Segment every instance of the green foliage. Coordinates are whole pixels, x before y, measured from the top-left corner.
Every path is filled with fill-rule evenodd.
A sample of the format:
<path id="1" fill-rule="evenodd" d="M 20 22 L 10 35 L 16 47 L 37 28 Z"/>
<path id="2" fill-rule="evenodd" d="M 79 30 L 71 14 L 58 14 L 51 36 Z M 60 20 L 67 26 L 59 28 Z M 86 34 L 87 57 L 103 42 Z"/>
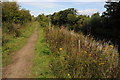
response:
<path id="1" fill-rule="evenodd" d="M 54 76 L 51 71 L 50 66 L 50 62 L 52 57 L 51 52 L 47 46 L 45 41 L 44 40 L 44 36 L 43 27 L 42 26 L 38 26 L 38 32 L 39 36 L 36 44 L 35 51 L 35 55 L 33 60 L 32 75 L 30 75 L 30 78 L 32 76 L 32 78 L 54 78 Z M 39 25 L 39 23 L 36 24 Z"/>
<path id="2" fill-rule="evenodd" d="M 29 10 L 22 9 L 18 12 L 20 12 L 19 15 L 21 17 L 18 18 L 19 22 L 19 23 L 23 24 L 29 21 L 31 21 L 32 18 Z"/>
<path id="3" fill-rule="evenodd" d="M 19 5 L 15 2 L 2 2 L 2 16 L 3 26 L 2 24 L 3 28 L 3 46 L 5 42 L 4 36 L 5 38 L 4 34 L 8 34 L 14 37 L 19 37 L 21 34 L 19 30 L 21 27 L 21 25 L 23 25 L 28 22 L 31 21 L 31 16 L 29 11 L 24 9 L 21 9 L 20 11 Z"/>
<path id="4" fill-rule="evenodd" d="M 69 9 L 64 10 L 57 13 L 55 13 L 51 16 L 51 20 L 52 24 L 60 26 L 65 25 L 67 25 L 69 23 L 73 24 L 74 22 L 75 24 L 77 11 L 73 8 L 69 8 Z"/>
<path id="5" fill-rule="evenodd" d="M 104 29 L 103 27 L 104 31 L 109 32 L 106 34 L 108 34 L 112 37 L 114 38 L 115 36 L 117 41 L 117 39 L 120 39 L 120 35 L 119 37 L 120 33 L 119 29 L 120 23 L 119 25 L 120 21 L 120 14 L 119 16 L 120 10 L 120 1 L 118 2 L 106 2 L 105 9 L 106 7 L 106 10 L 103 14 L 102 16 L 104 21 L 104 27 L 103 25 Z M 120 42 L 119 43 L 120 45 Z"/>
<path id="6" fill-rule="evenodd" d="M 23 24 L 29 21 L 31 21 L 31 15 L 29 11 L 30 10 L 21 9 L 20 11 L 19 6 L 16 2 L 2 2 L 2 20 L 3 22 L 7 22 L 13 24 L 11 23 L 16 23 Z"/>
<path id="7" fill-rule="evenodd" d="M 5 33 L 3 33 L 2 37 L 3 35 L 2 40 L 2 53 L 3 51 L 2 56 L 2 60 L 3 66 L 5 66 L 11 63 L 12 62 L 11 55 L 14 53 L 11 53 L 17 50 L 23 46 L 27 40 L 28 37 L 29 39 L 29 37 L 32 33 L 34 29 L 34 27 L 36 23 L 34 22 L 32 23 L 27 23 L 26 25 L 22 26 L 24 28 L 22 28 L 18 31 L 22 34 L 18 37 L 15 37 L 12 35 Z"/>
<path id="8" fill-rule="evenodd" d="M 36 19 L 40 24 L 42 27 L 50 26 L 49 25 L 50 19 L 46 16 L 43 14 L 39 15 L 38 15 Z"/>
<path id="9" fill-rule="evenodd" d="M 99 31 L 102 26 L 102 19 L 100 15 L 98 14 L 100 13 L 96 13 L 92 15 L 91 18 L 89 18 L 85 20 L 84 20 L 82 29 L 84 33 L 90 34 L 93 35 L 97 32 L 99 32 Z"/>
<path id="10" fill-rule="evenodd" d="M 56 26 L 62 27 L 66 27 L 70 30 L 74 30 L 74 31 L 78 32 L 82 31 L 85 34 L 89 34 L 91 35 L 98 40 L 104 40 L 109 41 L 110 39 L 112 43 L 113 42 L 116 45 L 117 44 L 119 48 L 119 49 L 118 49 L 120 53 L 120 49 L 119 44 L 120 46 L 120 33 L 119 29 L 120 17 L 119 12 L 120 14 L 120 1 L 116 2 L 106 2 L 105 6 L 106 10 L 102 15 L 101 17 L 99 14 L 100 13 L 96 13 L 91 16 L 91 17 L 84 15 L 77 15 L 77 11 L 73 8 L 71 8 L 61 11 L 58 12 L 53 14 L 51 17 L 51 23 Z"/>
<path id="11" fill-rule="evenodd" d="M 98 16 L 100 15 L 97 13 L 96 13 L 91 16 L 92 17 L 84 21 L 83 27 L 82 30 L 85 34 L 89 34 L 93 36 L 95 38 L 97 39 L 95 40 L 100 40 L 111 41 L 113 44 L 118 46 L 118 50 L 120 54 L 120 33 L 119 29 L 120 23 L 119 25 L 120 21 L 120 14 L 119 16 L 120 10 L 120 1 L 116 2 L 106 2 L 105 6 L 106 10 L 107 11 L 103 12 L 102 16 Z"/>
<path id="12" fill-rule="evenodd" d="M 2 2 L 2 21 L 5 22 L 3 21 L 9 22 L 13 22 L 14 20 L 14 18 L 18 17 L 19 5 L 15 2 Z"/>
<path id="13" fill-rule="evenodd" d="M 69 25 L 67 26 L 73 26 L 73 30 L 75 27 L 74 26 L 76 23 L 77 19 L 76 15 L 72 14 L 68 14 L 67 17 L 67 21 Z M 71 27 L 70 29 L 72 29 Z"/>
<path id="14" fill-rule="evenodd" d="M 46 41 L 49 45 L 50 49 L 52 53 L 51 69 L 54 74 L 57 78 L 92 78 L 90 79 L 97 78 L 116 78 L 117 73 L 119 69 L 118 60 L 118 53 L 117 48 L 112 45 L 107 44 L 109 43 L 96 42 L 93 38 L 88 36 L 84 36 L 83 34 L 79 34 L 72 32 L 74 31 L 69 31 L 65 29 L 60 29 L 50 28 L 50 27 L 45 29 L 46 37 Z"/>
<path id="15" fill-rule="evenodd" d="M 3 66 L 9 63 L 10 59 L 9 58 L 10 52 L 11 52 L 21 47 L 21 45 L 23 45 L 27 37 L 29 37 L 33 28 L 29 23 L 31 20 L 31 16 L 29 11 L 24 9 L 21 9 L 21 11 L 19 5 L 15 2 L 2 2 L 2 22 L 3 20 L 2 27 L 2 38 L 3 54 L 3 64 L 4 62 Z M 26 30 L 23 29 L 28 29 Z"/>
<path id="16" fill-rule="evenodd" d="M 50 54 L 50 52 L 49 48 L 47 48 L 42 51 L 44 55 L 45 54 Z"/>
<path id="17" fill-rule="evenodd" d="M 79 15 L 77 18 L 76 25 L 74 29 L 74 31 L 78 32 L 82 31 L 81 30 L 84 26 L 84 22 L 89 19 L 89 16 L 83 15 Z"/>
<path id="18" fill-rule="evenodd" d="M 61 11 L 58 12 L 53 14 L 51 17 L 51 22 L 53 25 L 61 27 L 61 26 L 66 27 L 70 30 L 76 30 L 74 31 L 79 32 L 81 28 L 82 26 L 83 28 L 83 24 L 84 20 L 85 20 L 90 17 L 85 15 L 79 15 L 78 17 L 77 12 L 77 10 L 73 8 L 68 8 L 68 9 Z"/>

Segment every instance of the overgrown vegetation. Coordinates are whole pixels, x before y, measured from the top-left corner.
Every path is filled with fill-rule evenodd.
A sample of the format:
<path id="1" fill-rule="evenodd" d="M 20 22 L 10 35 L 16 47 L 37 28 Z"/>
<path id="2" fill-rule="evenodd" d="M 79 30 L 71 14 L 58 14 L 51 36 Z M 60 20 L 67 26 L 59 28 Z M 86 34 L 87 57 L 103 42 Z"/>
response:
<path id="1" fill-rule="evenodd" d="M 31 20 L 31 15 L 29 11 L 30 10 L 20 9 L 19 5 L 15 2 L 2 2 L 2 21 L 5 22 L 10 23 L 14 23 L 19 24 L 17 23 L 22 24 L 23 24 Z"/>
<path id="2" fill-rule="evenodd" d="M 85 35 L 89 35 L 89 34 L 95 38 L 97 40 L 102 40 L 107 41 L 105 42 L 111 41 L 113 44 L 118 46 L 118 50 L 120 51 L 120 46 L 119 48 L 120 42 L 120 36 L 119 36 L 120 34 L 118 25 L 119 27 L 120 25 L 119 26 L 120 20 L 120 14 L 119 16 L 120 10 L 120 1 L 116 2 L 106 2 L 105 6 L 106 10 L 101 16 L 99 13 L 96 13 L 91 16 L 83 15 L 79 15 L 77 14 L 77 10 L 73 8 L 69 8 L 65 10 L 61 11 L 58 12 L 53 14 L 49 17 L 51 17 L 51 23 L 57 27 L 62 27 L 62 26 L 66 27 L 70 30 L 74 30 L 76 32 L 80 32 L 82 31 Z"/>
<path id="3" fill-rule="evenodd" d="M 55 76 L 59 78 L 116 78 L 118 69 L 118 53 L 116 48 L 112 45 L 108 45 L 107 43 L 97 42 L 91 37 L 86 37 L 81 34 L 77 34 L 72 31 L 69 31 L 65 29 L 57 29 L 51 28 L 45 30 L 46 32 L 46 40 L 48 44 L 49 42 L 49 46 L 51 50 L 52 54 L 51 68 Z"/>
<path id="4" fill-rule="evenodd" d="M 38 17 L 34 18 L 35 17 L 31 16 L 29 10 L 21 9 L 20 9 L 19 5 L 15 2 L 3 2 L 2 5 L 2 11 L 3 17 L 2 15 L 3 23 L 3 38 L 2 42 L 3 50 L 3 66 L 5 66 L 11 62 L 11 55 L 10 53 L 18 49 L 25 43 L 27 39 L 31 34 L 34 29 L 34 25 L 37 24 L 39 33 L 39 38 L 36 45 L 35 52 L 35 56 L 33 62 L 33 66 L 32 77 L 37 78 L 92 78 L 90 79 L 97 78 L 118 78 L 120 74 L 120 61 L 119 57 L 120 35 L 119 28 L 120 24 L 120 1 L 118 2 L 106 2 L 105 9 L 106 7 L 106 12 L 105 12 L 101 15 L 98 13 L 96 13 L 91 16 L 83 15 L 79 15 L 77 14 L 77 10 L 73 8 L 69 8 L 65 10 L 57 12 L 51 15 L 46 16 L 43 14 L 38 15 Z M 33 22 L 32 24 L 32 20 L 35 20 L 39 22 Z M 44 33 L 43 31 L 44 28 Z"/>
<path id="5" fill-rule="evenodd" d="M 12 57 L 11 59 L 12 53 L 12 52 L 17 50 L 21 48 L 26 42 L 28 38 L 29 38 L 33 31 L 35 27 L 35 23 L 36 24 L 34 21 L 33 23 L 29 23 L 24 26 L 22 26 L 24 27 L 18 30 L 21 32 L 21 36 L 17 37 L 13 37 L 13 36 L 8 34 L 4 34 L 3 37 L 6 42 L 3 44 L 2 49 L 3 54 L 2 55 L 2 60 L 3 66 L 5 66 L 11 63 L 12 61 Z"/>
<path id="6" fill-rule="evenodd" d="M 45 14 L 41 14 L 36 17 L 36 22 L 37 20 L 42 27 L 46 27 L 50 25 L 50 17 L 48 16 L 43 15 Z"/>
<path id="7" fill-rule="evenodd" d="M 86 21 L 85 22 L 84 27 L 82 29 L 85 34 L 89 34 L 91 35 L 98 40 L 104 40 L 108 42 L 109 41 L 111 41 L 113 44 L 118 46 L 118 51 L 120 51 L 120 46 L 119 48 L 120 42 L 119 34 L 120 36 L 120 34 L 118 25 L 119 27 L 120 25 L 120 14 L 119 16 L 120 10 L 120 1 L 118 2 L 106 2 L 105 6 L 106 10 L 105 13 L 104 11 L 101 17 L 98 13 L 97 15 L 97 13 L 92 16 L 91 18 Z"/>
<path id="8" fill-rule="evenodd" d="M 3 66 L 5 66 L 10 63 L 12 62 L 11 56 L 11 52 L 12 52 L 18 49 L 25 43 L 27 39 L 31 34 L 34 29 L 34 24 L 36 23 L 32 22 L 31 23 L 32 18 L 30 13 L 29 10 L 21 9 L 20 9 L 19 5 L 15 2 L 2 2 L 2 48 L 3 54 L 2 52 L 3 57 L 2 55 Z"/>
<path id="9" fill-rule="evenodd" d="M 120 1 L 118 2 L 106 2 L 105 8 L 108 9 L 102 15 L 101 17 L 99 13 L 96 13 L 91 16 L 83 15 L 79 15 L 77 14 L 77 10 L 73 8 L 69 8 L 65 10 L 57 12 L 51 15 L 46 15 L 48 16 L 43 15 L 45 20 L 41 19 L 40 16 L 38 18 L 40 23 L 42 21 L 45 23 L 46 18 L 48 17 L 49 20 L 47 22 L 51 21 L 51 25 L 49 25 L 49 27 L 44 26 L 45 30 L 45 38 L 48 45 L 52 53 L 51 54 L 52 56 L 50 64 L 51 64 L 50 67 L 55 77 L 60 78 L 119 78 L 120 72 L 119 73 L 120 66 L 119 68 L 120 63 L 119 54 L 119 31 L 118 27 L 120 19 L 119 15 L 119 5 Z M 118 17 L 117 18 L 117 19 L 114 18 Z M 115 23 L 115 28 L 114 26 Z M 111 31 L 114 30 L 113 32 Z"/>

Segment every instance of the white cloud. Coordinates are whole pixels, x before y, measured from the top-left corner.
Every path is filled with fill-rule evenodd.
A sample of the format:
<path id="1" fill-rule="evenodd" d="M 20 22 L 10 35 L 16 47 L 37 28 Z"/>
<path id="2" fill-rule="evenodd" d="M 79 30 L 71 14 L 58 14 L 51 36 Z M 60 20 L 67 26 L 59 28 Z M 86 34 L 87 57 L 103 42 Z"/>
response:
<path id="1" fill-rule="evenodd" d="M 35 16 L 35 17 L 39 15 L 40 14 L 44 13 L 45 15 L 52 14 L 56 11 L 57 12 L 58 12 L 56 8 L 62 7 L 66 6 L 58 3 L 48 2 L 24 2 L 26 3 L 22 2 L 17 2 L 21 5 L 26 5 L 28 8 L 26 9 L 29 9 L 31 14 Z M 21 6 L 21 8 L 25 8 L 22 6 Z M 23 4 L 23 3 L 24 3 L 25 4 Z"/>
<path id="2" fill-rule="evenodd" d="M 35 16 L 36 17 L 40 14 L 39 11 L 30 11 L 30 14 Z"/>
<path id="3" fill-rule="evenodd" d="M 100 10 L 96 9 L 87 9 L 85 10 L 79 10 L 77 11 L 80 16 L 80 14 L 85 15 L 90 15 L 90 16 L 95 13 L 98 12 L 100 12 Z"/>
<path id="4" fill-rule="evenodd" d="M 53 14 L 55 12 L 59 12 L 57 11 L 52 12 L 44 11 L 35 11 L 32 10 L 31 9 L 30 14 L 35 16 L 36 17 L 40 14 L 45 14 L 46 15 Z"/>
<path id="5" fill-rule="evenodd" d="M 4 1 L 11 1 L 24 2 L 102 2 L 109 1 L 116 2 L 120 1 L 120 0 L 1 0 Z"/>
<path id="6" fill-rule="evenodd" d="M 42 7 L 42 9 L 46 8 L 50 8 L 61 7 L 62 5 L 54 3 L 49 2 L 51 3 L 44 2 L 40 3 L 39 1 L 38 3 L 36 2 L 28 3 L 30 2 L 24 4 L 29 4 L 27 5 L 31 6 L 41 9 Z"/>
<path id="7" fill-rule="evenodd" d="M 24 2 L 105 2 L 107 0 L 8 0 L 11 1 Z"/>

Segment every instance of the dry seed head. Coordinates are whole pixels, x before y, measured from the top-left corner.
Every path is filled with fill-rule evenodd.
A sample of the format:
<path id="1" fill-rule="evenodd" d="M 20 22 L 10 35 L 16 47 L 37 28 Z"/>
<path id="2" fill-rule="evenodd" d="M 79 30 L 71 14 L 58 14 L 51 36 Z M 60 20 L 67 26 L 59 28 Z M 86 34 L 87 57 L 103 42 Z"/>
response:
<path id="1" fill-rule="evenodd" d="M 92 56 L 92 54 L 89 54 L 89 56 Z"/>

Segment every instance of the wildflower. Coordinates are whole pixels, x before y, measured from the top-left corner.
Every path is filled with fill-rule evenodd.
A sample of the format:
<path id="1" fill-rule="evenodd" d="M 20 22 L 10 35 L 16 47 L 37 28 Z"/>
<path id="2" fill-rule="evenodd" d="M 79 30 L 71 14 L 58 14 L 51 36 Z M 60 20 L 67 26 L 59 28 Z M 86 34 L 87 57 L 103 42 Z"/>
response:
<path id="1" fill-rule="evenodd" d="M 62 49 L 63 48 L 59 48 L 60 52 Z"/>
<path id="2" fill-rule="evenodd" d="M 89 54 L 89 56 L 92 56 L 92 54 Z"/>
<path id="3" fill-rule="evenodd" d="M 70 76 L 70 74 L 67 75 Z"/>
<path id="4" fill-rule="evenodd" d="M 100 62 L 102 63 L 99 63 L 99 65 L 104 65 L 104 62 Z"/>
<path id="5" fill-rule="evenodd" d="M 113 45 L 110 45 L 111 48 L 113 48 Z"/>

